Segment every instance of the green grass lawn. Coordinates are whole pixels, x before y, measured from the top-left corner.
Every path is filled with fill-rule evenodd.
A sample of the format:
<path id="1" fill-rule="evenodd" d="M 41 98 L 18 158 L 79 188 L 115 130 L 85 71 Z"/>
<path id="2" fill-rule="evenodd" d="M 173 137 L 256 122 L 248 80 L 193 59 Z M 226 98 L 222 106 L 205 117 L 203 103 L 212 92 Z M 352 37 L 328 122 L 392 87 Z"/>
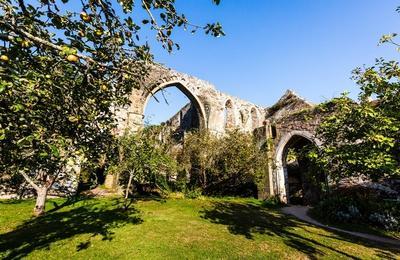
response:
<path id="1" fill-rule="evenodd" d="M 158 259 L 199 259 L 274 258 L 278 259 L 347 258 L 365 259 L 372 258 L 385 258 L 394 259 L 400 257 L 400 251 L 375 245 L 365 241 L 311 226 L 284 215 L 277 209 L 262 206 L 260 201 L 249 199 L 171 199 L 167 200 L 143 199 L 132 203 L 128 212 L 121 210 L 121 200 L 116 198 L 105 198 L 101 199 L 85 199 L 74 202 L 59 199 L 49 201 L 47 205 L 48 214 L 37 219 L 30 217 L 34 201 L 0 201 L 0 258 L 9 259 L 26 257 L 30 259 Z"/>

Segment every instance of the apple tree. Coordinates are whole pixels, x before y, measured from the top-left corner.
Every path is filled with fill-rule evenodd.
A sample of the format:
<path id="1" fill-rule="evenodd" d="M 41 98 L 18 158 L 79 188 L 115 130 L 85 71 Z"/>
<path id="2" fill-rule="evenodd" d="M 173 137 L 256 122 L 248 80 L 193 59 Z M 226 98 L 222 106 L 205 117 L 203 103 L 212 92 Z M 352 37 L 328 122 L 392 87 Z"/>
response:
<path id="1" fill-rule="evenodd" d="M 85 0 L 79 1 L 57 0 L 0 0 L 0 152 L 0 174 L 20 174 L 36 190 L 37 198 L 34 213 L 39 216 L 45 212 L 45 202 L 48 191 L 61 174 L 69 172 L 72 165 L 95 162 L 107 147 L 115 125 L 115 107 L 123 106 L 129 102 L 127 95 L 132 89 L 145 87 L 142 83 L 148 72 L 148 65 L 153 63 L 149 45 L 141 39 L 145 27 L 154 33 L 156 38 L 169 53 L 180 47 L 171 37 L 174 28 L 185 28 L 191 31 L 202 30 L 207 34 L 218 36 L 224 35 L 220 23 L 211 23 L 204 26 L 192 25 L 184 15 L 176 10 L 174 0 L 144 0 L 140 1 L 128 0 L 115 1 L 107 0 Z M 220 1 L 214 0 L 215 5 Z"/>

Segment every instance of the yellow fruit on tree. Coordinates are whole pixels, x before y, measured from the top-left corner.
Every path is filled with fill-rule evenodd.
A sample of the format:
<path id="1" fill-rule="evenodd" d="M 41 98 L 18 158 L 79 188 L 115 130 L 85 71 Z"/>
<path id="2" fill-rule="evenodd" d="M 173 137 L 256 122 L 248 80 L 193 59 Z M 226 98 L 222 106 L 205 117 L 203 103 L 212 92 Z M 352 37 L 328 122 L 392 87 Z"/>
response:
<path id="1" fill-rule="evenodd" d="M 67 60 L 71 62 L 77 62 L 79 60 L 78 56 L 71 54 L 67 56 Z"/>
<path id="2" fill-rule="evenodd" d="M 9 61 L 9 57 L 6 55 L 1 55 L 0 58 L 1 61 L 8 62 Z"/>
<path id="3" fill-rule="evenodd" d="M 123 39 L 119 37 L 116 39 L 117 43 L 122 44 L 123 44 Z"/>
<path id="4" fill-rule="evenodd" d="M 21 46 L 27 48 L 31 46 L 31 42 L 24 40 L 21 42 Z"/>
<path id="5" fill-rule="evenodd" d="M 91 18 L 86 12 L 81 12 L 80 15 L 81 19 L 86 22 L 88 22 L 92 19 Z"/>

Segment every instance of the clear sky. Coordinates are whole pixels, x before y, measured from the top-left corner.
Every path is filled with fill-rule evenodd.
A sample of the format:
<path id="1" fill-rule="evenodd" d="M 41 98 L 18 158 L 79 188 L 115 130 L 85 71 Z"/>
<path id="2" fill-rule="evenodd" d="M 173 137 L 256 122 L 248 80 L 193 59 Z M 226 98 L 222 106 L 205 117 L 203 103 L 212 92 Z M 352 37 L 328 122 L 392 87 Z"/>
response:
<path id="1" fill-rule="evenodd" d="M 177 31 L 172 38 L 181 45 L 181 50 L 169 55 L 152 40 L 151 34 L 148 38 L 157 61 L 179 71 L 193 75 L 211 82 L 220 90 L 262 106 L 269 106 L 276 102 L 286 89 L 291 89 L 312 102 L 317 103 L 338 95 L 345 90 L 350 91 L 352 97 L 356 97 L 358 92 L 357 86 L 350 80 L 352 70 L 358 66 L 372 65 L 376 57 L 384 57 L 390 59 L 398 59 L 399 54 L 391 45 L 377 46 L 380 36 L 392 32 L 400 32 L 400 15 L 395 10 L 400 2 L 393 0 L 222 0 L 219 6 L 213 5 L 211 0 L 177 0 L 177 9 L 185 14 L 193 23 L 202 24 L 213 21 L 221 22 L 227 35 L 216 39 L 199 33 L 193 35 L 184 31 Z M 146 116 L 152 115 L 151 121 L 156 123 L 165 120 L 188 101 L 178 90 L 169 92 L 169 105 L 150 102 L 146 111 Z"/>

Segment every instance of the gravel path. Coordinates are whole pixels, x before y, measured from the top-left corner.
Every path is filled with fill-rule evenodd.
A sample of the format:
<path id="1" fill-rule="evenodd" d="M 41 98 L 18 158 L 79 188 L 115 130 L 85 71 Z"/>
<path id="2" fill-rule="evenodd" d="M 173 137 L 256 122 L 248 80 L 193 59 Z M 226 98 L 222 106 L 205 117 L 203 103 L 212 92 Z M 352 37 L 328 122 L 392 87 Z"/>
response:
<path id="1" fill-rule="evenodd" d="M 325 225 L 319 222 L 307 215 L 307 212 L 310 208 L 306 206 L 301 206 L 295 205 L 297 206 L 290 206 L 282 208 L 282 212 L 286 214 L 292 215 L 303 221 L 313 224 L 313 225 L 344 233 L 363 238 L 377 242 L 382 243 L 393 245 L 400 248 L 400 240 L 373 235 L 364 233 L 349 231 Z"/>

